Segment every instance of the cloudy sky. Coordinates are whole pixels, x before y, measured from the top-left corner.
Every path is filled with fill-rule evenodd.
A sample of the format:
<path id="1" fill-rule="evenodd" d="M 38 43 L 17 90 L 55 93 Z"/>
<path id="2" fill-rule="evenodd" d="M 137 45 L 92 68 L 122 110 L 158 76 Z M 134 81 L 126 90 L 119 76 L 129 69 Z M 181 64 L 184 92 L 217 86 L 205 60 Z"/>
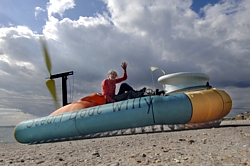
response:
<path id="1" fill-rule="evenodd" d="M 210 84 L 218 89 L 225 90 L 231 97 L 233 101 L 233 109 L 230 116 L 250 109 L 250 79 L 249 75 L 250 65 L 250 24 L 249 20 L 250 10 L 250 1 L 246 0 L 159 0 L 155 1 L 147 0 L 132 1 L 128 0 L 84 0 L 49 0 L 45 1 L 23 0 L 1 0 L 0 7 L 0 125 L 11 125 L 28 118 L 47 115 L 54 111 L 53 101 L 45 85 L 46 79 L 49 75 L 46 68 L 39 39 L 42 35 L 46 40 L 52 63 L 52 74 L 74 71 L 74 75 L 68 77 L 67 83 L 68 87 L 68 101 L 72 102 L 94 92 L 101 92 L 101 81 L 107 77 L 108 70 L 115 69 L 121 76 L 122 72 L 120 65 L 125 60 L 128 64 L 128 71 L 129 77 L 127 82 L 137 89 L 145 86 L 153 89 L 153 84 L 150 67 L 156 66 L 164 70 L 166 74 L 180 72 L 201 72 L 210 76 Z M 162 75 L 160 69 L 152 72 L 156 88 L 163 88 L 157 81 L 158 77 Z M 59 100 L 61 103 L 61 79 L 55 79 Z"/>

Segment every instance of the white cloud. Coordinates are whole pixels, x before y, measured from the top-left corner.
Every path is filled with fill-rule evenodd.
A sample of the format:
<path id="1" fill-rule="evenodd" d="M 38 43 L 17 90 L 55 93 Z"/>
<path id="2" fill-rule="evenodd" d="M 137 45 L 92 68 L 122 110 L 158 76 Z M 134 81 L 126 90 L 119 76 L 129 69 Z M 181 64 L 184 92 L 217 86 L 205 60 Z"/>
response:
<path id="1" fill-rule="evenodd" d="M 75 4 L 74 0 L 50 0 L 50 2 L 48 2 L 47 7 L 48 12 L 48 16 L 50 19 L 53 15 L 54 14 L 59 14 L 62 19 L 64 11 L 70 9 L 74 8 Z"/>
<path id="2" fill-rule="evenodd" d="M 0 108 L 0 126 L 11 126 L 16 125 L 21 122 L 25 120 L 27 120 L 36 118 L 38 117 L 27 113 L 23 113 L 21 110 L 15 109 L 4 109 Z"/>
<path id="3" fill-rule="evenodd" d="M 35 10 L 35 16 L 37 19 L 37 15 L 38 16 L 40 12 L 45 12 L 46 10 L 40 7 L 36 7 Z"/>
<path id="4" fill-rule="evenodd" d="M 21 85 L 21 82 L 25 80 L 32 79 L 33 75 L 39 73 L 39 62 L 37 65 L 37 60 L 41 58 L 40 48 L 37 42 L 38 35 L 33 33 L 29 28 L 22 26 L 16 26 L 18 27 L 2 28 L 0 30 L 1 38 L 0 42 L 1 46 L 0 51 L 0 61 L 1 65 L 0 70 L 4 71 L 4 72 L 9 74 L 9 77 L 5 78 L 3 82 L 10 81 L 9 78 L 13 79 L 14 77 L 13 83 L 18 80 L 19 85 Z M 10 85 L 11 83 L 6 82 L 6 86 Z M 25 75 L 26 79 L 22 79 Z"/>

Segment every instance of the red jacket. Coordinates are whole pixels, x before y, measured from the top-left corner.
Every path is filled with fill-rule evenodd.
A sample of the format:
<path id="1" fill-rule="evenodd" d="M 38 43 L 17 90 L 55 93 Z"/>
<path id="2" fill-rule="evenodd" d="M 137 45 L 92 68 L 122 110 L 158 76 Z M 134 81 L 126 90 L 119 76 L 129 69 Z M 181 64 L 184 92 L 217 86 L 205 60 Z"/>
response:
<path id="1" fill-rule="evenodd" d="M 114 80 L 113 81 L 108 78 L 102 81 L 102 94 L 104 97 L 108 102 L 115 102 L 115 100 L 111 98 L 113 97 L 111 96 L 115 96 L 116 86 L 116 84 L 121 82 L 127 79 L 127 75 L 124 71 L 124 73 L 123 77 L 119 78 L 117 78 Z"/>

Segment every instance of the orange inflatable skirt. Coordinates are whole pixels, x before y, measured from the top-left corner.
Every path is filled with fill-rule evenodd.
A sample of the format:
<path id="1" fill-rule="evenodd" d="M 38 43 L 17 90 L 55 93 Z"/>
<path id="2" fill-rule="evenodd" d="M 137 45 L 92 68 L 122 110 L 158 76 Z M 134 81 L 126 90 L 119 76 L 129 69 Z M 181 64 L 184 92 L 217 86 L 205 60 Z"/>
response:
<path id="1" fill-rule="evenodd" d="M 94 93 L 95 94 L 90 94 L 90 95 L 83 98 L 78 101 L 67 105 L 58 109 L 49 115 L 51 116 L 68 112 L 79 110 L 86 108 L 87 108 L 104 104 L 106 104 L 106 99 L 102 96 L 100 94 Z"/>

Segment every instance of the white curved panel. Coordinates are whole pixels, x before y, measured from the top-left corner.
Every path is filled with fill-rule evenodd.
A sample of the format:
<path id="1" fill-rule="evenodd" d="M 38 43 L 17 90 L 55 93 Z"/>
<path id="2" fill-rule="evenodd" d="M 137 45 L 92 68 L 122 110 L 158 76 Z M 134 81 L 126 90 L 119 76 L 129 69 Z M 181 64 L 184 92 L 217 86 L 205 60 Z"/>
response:
<path id="1" fill-rule="evenodd" d="M 207 84 L 208 81 L 209 83 L 210 78 L 209 76 L 203 73 L 187 72 L 181 72 L 179 73 L 175 73 L 162 76 L 158 78 L 158 82 L 162 85 L 163 85 L 164 91 L 168 93 L 178 90 L 182 89 L 187 88 L 198 86 L 203 86 Z"/>

